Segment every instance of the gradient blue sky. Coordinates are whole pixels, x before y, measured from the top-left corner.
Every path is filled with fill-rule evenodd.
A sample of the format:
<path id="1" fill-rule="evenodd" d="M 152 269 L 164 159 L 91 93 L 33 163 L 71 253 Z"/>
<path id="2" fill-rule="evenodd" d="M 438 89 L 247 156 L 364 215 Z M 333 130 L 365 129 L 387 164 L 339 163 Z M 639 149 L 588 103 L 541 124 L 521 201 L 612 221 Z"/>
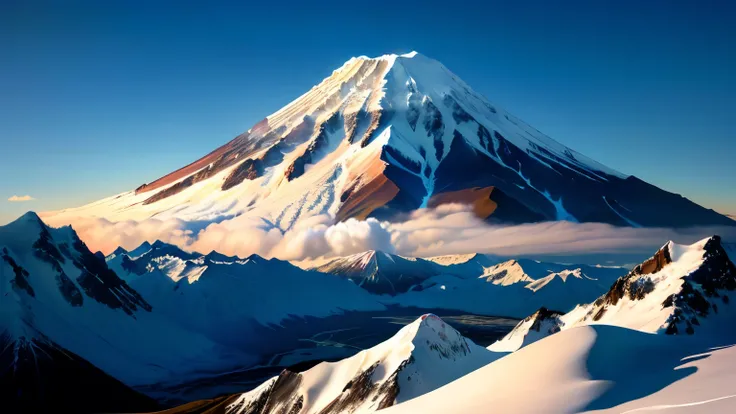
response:
<path id="1" fill-rule="evenodd" d="M 638 177 L 722 212 L 736 214 L 736 30 L 733 1 L 486 1 L 246 2 L 236 5 L 215 2 L 71 1 L 46 2 L 3 0 L 0 7 L 0 224 L 30 209 L 38 211 L 74 206 L 131 189 L 204 155 L 303 93 L 352 56 L 419 51 L 442 62 L 482 94 L 555 139 L 615 169 Z M 9 196 L 29 194 L 38 200 L 20 203 L 5 202 Z"/>

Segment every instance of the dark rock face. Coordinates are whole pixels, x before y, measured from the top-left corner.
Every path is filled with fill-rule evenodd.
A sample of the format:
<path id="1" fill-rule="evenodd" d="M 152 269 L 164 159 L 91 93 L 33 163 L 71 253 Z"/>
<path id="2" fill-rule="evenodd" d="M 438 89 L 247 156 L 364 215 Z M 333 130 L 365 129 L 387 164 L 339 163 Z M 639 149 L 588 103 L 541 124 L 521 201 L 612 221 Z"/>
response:
<path id="1" fill-rule="evenodd" d="M 667 298 L 662 304 L 662 308 L 674 308 L 665 328 L 666 334 L 694 334 L 696 326 L 700 325 L 700 319 L 718 311 L 718 305 L 727 306 L 730 301 L 726 293 L 736 291 L 736 267 L 731 261 L 722 246 L 720 237 L 714 236 L 705 243 L 703 263 L 693 272 L 682 277 L 683 282 L 679 292 Z M 647 275 L 656 274 L 673 261 L 668 246 L 664 246 L 651 258 L 636 267 L 628 274 L 618 279 L 606 294 L 595 301 L 589 314 L 595 322 L 599 320 L 605 315 L 608 306 L 615 306 L 624 296 L 633 301 L 645 299 L 656 287 L 654 281 Z"/>
<path id="2" fill-rule="evenodd" d="M 294 161 L 287 169 L 285 173 L 286 178 L 290 181 L 303 175 L 305 170 L 306 165 L 318 162 L 323 154 L 319 154 L 328 146 L 329 135 L 338 130 L 341 122 L 340 113 L 336 112 L 327 120 L 320 125 L 318 129 L 316 138 L 312 140 L 303 154 L 298 157 Z"/>
<path id="3" fill-rule="evenodd" d="M 376 386 L 371 379 L 379 363 L 376 363 L 360 373 L 347 384 L 338 398 L 334 400 L 323 409 L 319 414 L 333 414 L 349 412 L 351 407 L 356 407 L 365 401 L 374 390 Z"/>
<path id="4" fill-rule="evenodd" d="M 429 99 L 424 105 L 425 114 L 423 120 L 423 125 L 428 137 L 432 137 L 434 141 L 441 140 L 444 133 L 444 125 L 441 112 L 439 110 Z"/>
<path id="5" fill-rule="evenodd" d="M 297 391 L 302 379 L 301 374 L 292 372 L 288 370 L 284 370 L 270 387 L 262 392 L 256 399 L 248 403 L 241 402 L 229 408 L 228 412 L 235 412 L 245 414 L 266 414 L 277 413 L 297 414 L 303 406 L 303 396 L 299 395 Z M 281 407 L 280 411 L 275 410 L 276 407 Z"/>
<path id="6" fill-rule="evenodd" d="M 524 320 L 527 321 L 533 319 L 534 321 L 530 329 L 538 332 L 541 330 L 541 326 L 543 322 L 548 320 L 553 321 L 557 321 L 563 314 L 562 312 L 551 310 L 543 307 L 529 317 Z M 550 334 L 558 332 L 561 329 L 558 325 L 553 332 L 549 332 Z"/>
<path id="7" fill-rule="evenodd" d="M 0 337 L 0 398 L 3 402 L 3 411 L 10 413 L 47 413 L 58 412 L 89 413 L 112 412 L 147 412 L 159 409 L 158 404 L 150 398 L 138 393 L 105 373 L 77 355 L 45 339 L 14 339 L 4 332 Z"/>
<path id="8" fill-rule="evenodd" d="M 58 287 L 64 298 L 73 306 L 83 306 L 83 296 L 80 290 L 64 271 L 61 265 L 66 263 L 66 259 L 74 259 L 68 245 L 64 243 L 55 244 L 49 231 L 45 225 L 39 219 L 40 232 L 39 239 L 33 244 L 34 256 L 43 261 L 51 265 L 56 273 L 55 278 Z"/>
<path id="9" fill-rule="evenodd" d="M 452 116 L 455 122 L 459 124 L 465 122 L 470 122 L 474 118 L 470 115 L 460 106 L 452 95 L 445 95 L 443 99 L 443 104 L 452 110 Z"/>
<path id="10" fill-rule="evenodd" d="M 107 267 L 105 260 L 91 253 L 85 244 L 74 233 L 74 242 L 73 246 L 79 255 L 73 263 L 81 272 L 77 280 L 87 296 L 114 309 L 121 309 L 131 316 L 139 308 L 149 311 L 153 308 L 134 290 Z"/>
<path id="11" fill-rule="evenodd" d="M 145 267 L 140 265 L 137 261 L 132 260 L 127 254 L 123 254 L 121 261 L 121 267 L 126 271 L 133 274 L 140 275 L 147 273 Z"/>
<path id="12" fill-rule="evenodd" d="M 263 171 L 263 162 L 259 159 L 247 159 L 234 169 L 230 175 L 225 180 L 222 186 L 222 190 L 225 191 L 240 184 L 246 179 L 253 180 L 262 175 Z"/>
<path id="13" fill-rule="evenodd" d="M 12 282 L 14 287 L 26 292 L 29 296 L 35 297 L 35 293 L 28 279 L 30 275 L 29 276 L 29 272 L 17 264 L 14 259 L 10 256 L 8 250 L 4 247 L 2 253 L 0 256 L 12 269 L 15 275 L 14 279 Z"/>
<path id="14" fill-rule="evenodd" d="M 726 293 L 736 291 L 736 266 L 731 261 L 722 246 L 720 236 L 713 236 L 706 244 L 703 264 L 693 272 L 686 276 L 680 293 L 667 298 L 661 306 L 675 308 L 666 328 L 666 334 L 677 334 L 682 333 L 693 334 L 696 326 L 700 325 L 698 318 L 704 318 L 713 313 L 718 313 L 718 303 L 722 306 L 728 306 L 730 301 Z"/>
<path id="15" fill-rule="evenodd" d="M 639 276 L 657 273 L 672 261 L 668 246 L 664 246 L 653 257 L 638 265 L 626 275 L 617 280 L 606 294 L 595 302 L 596 306 L 616 305 L 620 299 L 626 295 L 633 300 L 640 300 L 654 288 L 653 283 L 648 279 L 639 277 Z M 602 313 L 598 317 L 597 321 L 604 314 Z"/>

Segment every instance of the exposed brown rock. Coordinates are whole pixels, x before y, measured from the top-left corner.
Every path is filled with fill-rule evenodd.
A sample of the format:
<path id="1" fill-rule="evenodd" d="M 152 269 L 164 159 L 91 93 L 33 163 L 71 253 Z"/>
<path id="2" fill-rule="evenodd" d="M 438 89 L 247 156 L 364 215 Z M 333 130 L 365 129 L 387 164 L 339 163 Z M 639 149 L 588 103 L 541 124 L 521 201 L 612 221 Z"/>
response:
<path id="1" fill-rule="evenodd" d="M 379 127 L 383 112 L 381 111 L 375 111 L 370 113 L 370 123 L 365 132 L 361 141 L 360 146 L 363 148 L 367 146 L 370 142 L 373 137 L 373 135 Z"/>
<path id="2" fill-rule="evenodd" d="M 336 220 L 343 221 L 349 218 L 356 218 L 362 220 L 366 218 L 376 209 L 384 205 L 393 199 L 399 193 L 399 188 L 383 174 L 379 174 L 363 185 L 358 188 L 356 188 L 365 177 L 359 177 L 341 196 L 342 203 L 336 215 Z"/>
<path id="3" fill-rule="evenodd" d="M 247 159 L 235 168 L 225 180 L 221 188 L 224 191 L 236 186 L 243 182 L 245 179 L 251 180 L 255 179 L 262 174 L 263 168 L 261 159 Z"/>
<path id="4" fill-rule="evenodd" d="M 235 401 L 240 396 L 239 395 L 233 395 L 223 396 L 212 399 L 195 401 L 173 408 L 157 412 L 153 414 L 227 414 L 227 407 Z"/>

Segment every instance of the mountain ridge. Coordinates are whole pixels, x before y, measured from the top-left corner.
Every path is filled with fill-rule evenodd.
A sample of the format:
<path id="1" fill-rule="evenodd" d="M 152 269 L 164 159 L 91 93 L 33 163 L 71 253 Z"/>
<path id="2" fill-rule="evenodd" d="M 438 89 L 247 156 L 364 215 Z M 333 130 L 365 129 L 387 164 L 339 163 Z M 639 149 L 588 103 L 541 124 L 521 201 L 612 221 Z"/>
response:
<path id="1" fill-rule="evenodd" d="M 521 322 L 504 338 L 491 345 L 489 349 L 497 351 L 513 351 L 559 331 L 592 324 L 609 324 L 646 332 L 673 335 L 692 335 L 701 331 L 712 332 L 712 319 L 736 317 L 730 304 L 736 290 L 736 268 L 728 245 L 722 244 L 720 236 L 712 236 L 690 245 L 679 245 L 669 241 L 650 258 L 635 267 L 627 274 L 616 280 L 607 292 L 591 303 L 580 305 L 567 313 L 541 309 Z"/>

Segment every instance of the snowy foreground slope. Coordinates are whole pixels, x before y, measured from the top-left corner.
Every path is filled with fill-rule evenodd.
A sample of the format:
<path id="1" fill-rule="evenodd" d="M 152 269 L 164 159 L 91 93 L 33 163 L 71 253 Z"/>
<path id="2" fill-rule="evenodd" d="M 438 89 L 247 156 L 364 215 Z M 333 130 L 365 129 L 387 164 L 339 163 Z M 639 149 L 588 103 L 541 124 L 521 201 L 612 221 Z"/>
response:
<path id="1" fill-rule="evenodd" d="M 734 343 L 734 338 L 720 339 L 655 335 L 613 326 L 594 325 L 571 329 L 549 337 L 494 362 L 426 395 L 383 411 L 387 414 L 442 413 L 484 414 L 491 412 L 528 414 L 593 412 L 600 413 L 662 412 L 667 413 L 726 413 L 736 411 L 736 347 L 721 348 Z"/>
<path id="2" fill-rule="evenodd" d="M 736 299 L 736 269 L 719 237 L 713 236 L 688 246 L 668 242 L 651 258 L 636 267 L 627 275 L 617 280 L 606 293 L 592 303 L 579 306 L 566 314 L 542 309 L 524 320 L 504 338 L 488 348 L 497 351 L 513 351 L 559 331 L 585 325 L 598 324 L 614 325 L 651 333 L 682 334 L 690 335 L 697 332 L 720 331 L 729 324 L 724 325 L 723 318 L 736 322 L 733 300 Z"/>
<path id="3" fill-rule="evenodd" d="M 448 203 L 470 204 L 477 216 L 495 221 L 515 223 L 554 220 L 608 223 L 625 226 L 649 226 L 736 225 L 733 220 L 645 182 L 602 165 L 557 142 L 485 99 L 439 62 L 415 52 L 407 54 L 352 58 L 312 89 L 239 136 L 191 164 L 136 189 L 77 208 L 46 214 L 53 224 L 65 224 L 79 218 L 100 217 L 112 222 L 175 219 L 200 225 L 230 220 L 234 217 L 261 219 L 282 231 L 292 228 L 299 219 L 323 213 L 339 222 L 348 218 L 389 218 L 422 207 L 433 207 Z"/>
<path id="4" fill-rule="evenodd" d="M 403 328 L 392 338 L 374 347 L 360 352 L 354 356 L 335 363 L 322 363 L 302 373 L 285 371 L 248 393 L 231 397 L 224 405 L 224 412 L 232 414 L 253 414 L 282 413 L 298 414 L 319 413 L 362 413 L 373 412 L 417 397 L 451 382 L 489 363 L 501 355 L 493 353 L 465 338 L 435 315 L 426 314 Z"/>

